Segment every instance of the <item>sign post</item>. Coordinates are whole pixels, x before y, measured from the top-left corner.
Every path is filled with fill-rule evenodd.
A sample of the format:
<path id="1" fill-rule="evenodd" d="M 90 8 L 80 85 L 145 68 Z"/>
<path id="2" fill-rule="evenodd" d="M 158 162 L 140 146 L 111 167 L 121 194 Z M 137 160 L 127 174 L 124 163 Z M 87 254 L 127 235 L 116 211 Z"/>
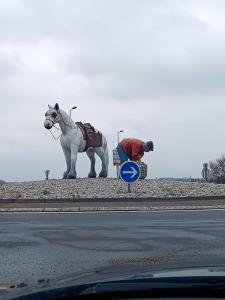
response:
<path id="1" fill-rule="evenodd" d="M 50 170 L 44 170 L 46 178 L 45 176 L 45 180 L 49 180 L 49 176 Z"/>
<path id="2" fill-rule="evenodd" d="M 139 180 L 141 173 L 140 168 L 138 164 L 132 161 L 127 161 L 122 164 L 120 168 L 120 177 L 124 182 L 128 184 L 128 193 L 132 192 L 131 191 L 131 184 L 134 183 Z"/>
<path id="3" fill-rule="evenodd" d="M 113 150 L 113 163 L 116 167 L 117 179 L 119 179 L 119 166 L 121 165 L 119 155 L 117 150 L 115 150 L 117 149 Z"/>

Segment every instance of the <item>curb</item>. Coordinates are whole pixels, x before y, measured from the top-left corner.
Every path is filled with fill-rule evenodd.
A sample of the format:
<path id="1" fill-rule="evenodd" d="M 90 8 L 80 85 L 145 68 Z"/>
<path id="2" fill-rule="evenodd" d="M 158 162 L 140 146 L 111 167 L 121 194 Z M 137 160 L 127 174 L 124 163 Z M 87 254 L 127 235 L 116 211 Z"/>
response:
<path id="1" fill-rule="evenodd" d="M 171 207 L 173 206 L 149 207 L 76 207 L 46 208 L 0 208 L 0 213 L 5 212 L 22 212 L 27 213 L 34 212 L 38 213 L 43 212 L 53 212 L 57 213 L 62 212 L 60 213 L 69 212 L 137 212 L 158 211 L 169 211 L 190 210 L 200 210 L 221 209 L 225 209 L 225 205 L 219 205 L 215 206 L 177 206 Z"/>
<path id="2" fill-rule="evenodd" d="M 5 204 L 16 203 L 21 204 L 42 203 L 40 204 L 51 203 L 71 203 L 82 202 L 87 203 L 92 202 L 106 202 L 104 203 L 111 202 L 146 202 L 166 202 L 171 201 L 169 202 L 184 201 L 196 201 L 201 200 L 205 201 L 220 200 L 225 200 L 225 195 L 221 195 L 215 196 L 217 195 L 208 196 L 210 195 L 207 195 L 203 196 L 185 196 L 157 197 L 136 197 L 112 198 L 108 197 L 92 198 L 38 198 L 34 199 L 24 198 L 15 199 L 17 198 L 7 199 L 0 199 L 0 203 Z"/>

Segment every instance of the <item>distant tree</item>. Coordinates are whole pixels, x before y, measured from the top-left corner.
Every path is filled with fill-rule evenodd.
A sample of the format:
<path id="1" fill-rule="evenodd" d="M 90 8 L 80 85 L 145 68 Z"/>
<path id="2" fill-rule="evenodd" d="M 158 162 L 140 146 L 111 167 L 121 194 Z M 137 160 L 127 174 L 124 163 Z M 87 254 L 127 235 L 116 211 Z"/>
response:
<path id="1" fill-rule="evenodd" d="M 225 157 L 223 154 L 223 156 L 219 158 L 215 161 L 210 161 L 209 164 L 209 181 L 222 184 L 225 184 Z"/>

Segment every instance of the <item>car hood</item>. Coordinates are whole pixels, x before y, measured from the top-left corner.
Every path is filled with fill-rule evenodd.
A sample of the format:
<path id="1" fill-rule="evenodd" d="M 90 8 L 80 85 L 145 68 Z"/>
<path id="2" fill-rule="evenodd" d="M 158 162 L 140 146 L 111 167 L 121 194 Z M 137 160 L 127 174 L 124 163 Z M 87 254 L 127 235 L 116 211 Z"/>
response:
<path id="1" fill-rule="evenodd" d="M 116 282 L 121 281 L 119 282 L 127 281 L 131 282 L 137 280 L 155 279 L 154 280 L 166 278 L 171 280 L 172 279 L 176 280 L 176 278 L 193 278 L 193 282 L 196 277 L 225 277 L 225 266 L 218 267 L 206 267 L 196 268 L 168 269 L 161 271 L 150 271 L 149 268 L 140 270 L 141 269 L 117 268 L 104 268 L 91 270 L 87 272 L 69 274 L 62 276 L 54 278 L 43 278 L 38 280 L 36 284 L 29 286 L 28 284 L 24 283 L 13 285 L 13 284 L 7 287 L 0 293 L 3 297 L 3 299 L 10 299 L 27 294 L 43 291 L 51 289 L 62 288 L 74 286 L 85 285 L 99 283 Z"/>

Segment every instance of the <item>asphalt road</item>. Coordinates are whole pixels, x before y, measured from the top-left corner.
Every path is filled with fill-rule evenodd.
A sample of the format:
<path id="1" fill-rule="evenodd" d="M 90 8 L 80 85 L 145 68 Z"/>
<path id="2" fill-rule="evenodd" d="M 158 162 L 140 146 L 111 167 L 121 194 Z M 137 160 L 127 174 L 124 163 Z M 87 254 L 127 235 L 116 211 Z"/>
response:
<path id="1" fill-rule="evenodd" d="M 86 273 L 92 278 L 93 274 L 88 272 L 92 269 L 96 270 L 94 275 L 104 277 L 126 272 L 136 273 L 146 270 L 152 271 L 161 269 L 203 266 L 218 266 L 225 263 L 225 210 L 212 210 L 210 211 L 179 211 L 135 213 L 70 213 L 64 214 L 50 213 L 39 214 L 33 213 L 22 214 L 12 213 L 0 213 L 0 285 L 24 282 L 31 285 L 41 279 L 54 278 L 65 274 L 70 275 L 80 274 L 82 278 Z"/>

